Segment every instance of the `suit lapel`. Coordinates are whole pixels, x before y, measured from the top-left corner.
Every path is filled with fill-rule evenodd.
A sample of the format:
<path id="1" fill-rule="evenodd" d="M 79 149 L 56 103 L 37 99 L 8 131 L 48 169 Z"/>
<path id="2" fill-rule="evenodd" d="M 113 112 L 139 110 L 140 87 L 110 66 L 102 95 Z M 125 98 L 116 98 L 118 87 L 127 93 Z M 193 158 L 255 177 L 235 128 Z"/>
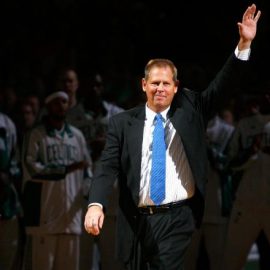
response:
<path id="1" fill-rule="evenodd" d="M 138 199 L 139 193 L 140 175 L 141 169 L 142 147 L 143 138 L 143 134 L 145 115 L 145 107 L 141 107 L 138 111 L 138 113 L 133 116 L 130 120 L 128 124 L 127 134 L 128 146 L 128 152 L 130 157 L 131 155 L 131 167 L 132 173 L 134 176 L 135 182 L 129 183 L 127 184 L 131 185 L 131 190 L 134 191 L 134 195 L 136 196 L 136 199 Z"/>

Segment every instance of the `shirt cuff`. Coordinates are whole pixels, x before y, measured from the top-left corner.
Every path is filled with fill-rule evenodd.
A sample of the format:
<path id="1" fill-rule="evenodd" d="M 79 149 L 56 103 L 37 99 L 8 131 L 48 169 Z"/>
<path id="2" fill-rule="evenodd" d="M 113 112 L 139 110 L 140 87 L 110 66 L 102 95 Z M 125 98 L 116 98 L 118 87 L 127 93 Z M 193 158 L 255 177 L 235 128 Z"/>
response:
<path id="1" fill-rule="evenodd" d="M 90 203 L 88 206 L 88 208 L 92 206 L 97 206 L 101 207 L 102 211 L 103 209 L 103 205 L 99 203 Z"/>
<path id="2" fill-rule="evenodd" d="M 236 57 L 241 60 L 245 61 L 249 60 L 251 50 L 250 48 L 246 49 L 240 51 L 238 48 L 238 46 L 237 46 L 234 52 Z"/>

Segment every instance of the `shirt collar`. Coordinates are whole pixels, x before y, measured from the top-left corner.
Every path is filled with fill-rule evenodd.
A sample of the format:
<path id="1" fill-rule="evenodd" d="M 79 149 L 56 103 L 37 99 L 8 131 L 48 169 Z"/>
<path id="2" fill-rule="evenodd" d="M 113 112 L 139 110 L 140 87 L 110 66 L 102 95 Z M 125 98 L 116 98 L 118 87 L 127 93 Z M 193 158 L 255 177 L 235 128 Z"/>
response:
<path id="1" fill-rule="evenodd" d="M 146 120 L 152 122 L 153 122 L 155 117 L 157 113 L 150 109 L 147 105 L 147 104 L 146 102 L 145 108 L 146 116 Z M 171 107 L 166 108 L 164 111 L 160 112 L 160 113 L 165 121 L 167 120 L 167 114 L 170 108 Z"/>
<path id="2" fill-rule="evenodd" d="M 72 130 L 71 130 L 69 125 L 65 122 L 64 125 L 62 133 L 63 137 L 65 133 L 69 136 L 67 137 L 72 137 L 73 135 L 73 134 Z M 50 125 L 49 124 L 49 123 L 44 124 L 46 125 L 46 129 L 49 136 L 54 137 L 58 134 L 57 133 L 54 128 Z"/>

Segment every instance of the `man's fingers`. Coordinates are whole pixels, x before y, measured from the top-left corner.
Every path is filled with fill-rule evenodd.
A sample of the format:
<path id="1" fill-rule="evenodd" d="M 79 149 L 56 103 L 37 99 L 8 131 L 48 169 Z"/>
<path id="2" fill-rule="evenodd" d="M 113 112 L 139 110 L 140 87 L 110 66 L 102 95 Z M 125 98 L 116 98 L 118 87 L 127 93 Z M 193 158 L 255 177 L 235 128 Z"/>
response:
<path id="1" fill-rule="evenodd" d="M 99 228 L 102 229 L 104 220 L 104 216 L 101 216 L 99 220 Z"/>
<path id="2" fill-rule="evenodd" d="M 86 216 L 84 224 L 85 229 L 89 234 L 90 232 L 91 223 L 89 221 L 91 220 L 87 217 Z"/>
<path id="3" fill-rule="evenodd" d="M 86 217 L 85 222 L 85 230 L 89 233 L 95 235 L 99 234 L 100 230 L 99 229 L 99 222 L 97 218 L 90 217 Z"/>
<path id="4" fill-rule="evenodd" d="M 85 221 L 84 226 L 85 224 L 85 230 L 89 233 L 94 235 L 98 235 L 100 232 L 101 227 L 102 229 L 104 218 L 104 214 L 100 207 L 98 206 L 91 206 L 88 210 L 88 211 L 85 217 Z"/>
<path id="5" fill-rule="evenodd" d="M 101 207 L 96 205 L 93 205 L 89 207 L 85 216 L 85 228 L 87 232 L 91 234 L 96 235 L 100 233 L 100 229 L 102 226 L 104 218 L 104 214 Z"/>
<path id="6" fill-rule="evenodd" d="M 261 11 L 259 10 L 256 15 L 254 19 L 255 22 L 256 20 L 256 23 L 259 19 L 261 15 Z"/>
<path id="7" fill-rule="evenodd" d="M 100 233 L 99 224 L 98 220 L 94 219 L 93 219 L 91 223 L 90 231 L 92 234 L 97 235 Z"/>
<path id="8" fill-rule="evenodd" d="M 252 19 L 256 22 L 258 21 L 261 15 L 261 11 L 259 10 L 258 9 L 257 13 L 255 17 L 256 9 L 256 5 L 254 4 L 252 4 L 247 10 L 244 15 L 247 17 L 245 18 Z"/>

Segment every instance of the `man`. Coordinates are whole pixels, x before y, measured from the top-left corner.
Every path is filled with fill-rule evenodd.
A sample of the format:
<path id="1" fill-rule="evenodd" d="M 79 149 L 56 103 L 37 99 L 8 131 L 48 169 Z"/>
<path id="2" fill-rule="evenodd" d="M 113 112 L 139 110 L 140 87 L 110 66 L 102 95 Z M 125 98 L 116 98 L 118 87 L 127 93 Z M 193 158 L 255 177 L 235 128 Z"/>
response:
<path id="1" fill-rule="evenodd" d="M 260 256 L 260 269 L 269 269 L 270 222 L 269 218 L 270 210 L 270 202 L 269 197 L 270 191 L 269 180 L 270 176 L 269 171 L 270 157 L 266 150 L 269 146 L 269 134 L 266 128 L 270 118 L 270 115 L 265 115 L 260 112 L 260 105 L 259 101 L 255 99 L 247 100 L 246 109 L 247 115 L 239 120 L 227 150 L 230 163 L 229 164 L 232 171 L 232 181 L 234 188 L 234 199 L 232 211 L 229 222 L 225 249 L 224 254 L 223 269 L 241 269 L 245 265 L 249 251 L 254 243 L 256 242 Z"/>
<path id="2" fill-rule="evenodd" d="M 20 245 L 19 238 L 19 217 L 21 213 L 21 207 L 17 188 L 19 180 L 20 172 L 15 156 L 17 145 L 17 134 L 14 122 L 7 115 L 0 112 L 0 269 L 9 270 L 14 268 L 19 259 L 18 254 Z"/>
<path id="3" fill-rule="evenodd" d="M 89 205 L 85 220 L 85 230 L 94 235 L 98 235 L 103 225 L 104 217 L 108 204 L 107 197 L 117 176 L 119 180 L 119 202 L 117 236 L 117 256 L 125 265 L 126 269 L 171 269 L 183 269 L 183 258 L 188 246 L 195 227 L 193 214 L 199 224 L 203 211 L 203 201 L 207 168 L 206 146 L 204 141 L 206 121 L 217 109 L 223 98 L 222 94 L 227 90 L 233 89 L 234 84 L 242 73 L 242 69 L 247 65 L 247 61 L 240 60 L 239 58 L 247 60 L 250 47 L 256 33 L 257 22 L 260 16 L 260 11 L 256 12 L 256 7 L 253 3 L 245 12 L 241 23 L 238 23 L 240 38 L 235 54 L 231 56 L 217 77 L 201 95 L 188 91 L 180 91 L 177 99 L 172 102 L 178 89 L 177 70 L 171 61 L 164 59 L 154 59 L 147 63 L 145 70 L 145 77 L 142 81 L 142 88 L 146 92 L 147 102 L 145 106 L 138 107 L 111 117 L 108 130 L 106 145 L 101 158 L 101 169 L 94 179 L 89 198 Z"/>
<path id="4" fill-rule="evenodd" d="M 83 134 L 87 144 L 88 152 L 92 160 L 94 161 L 95 153 L 96 152 L 93 146 L 99 145 L 98 143 L 94 144 L 92 143 L 95 138 L 96 134 L 96 129 L 95 120 L 85 107 L 83 102 L 83 98 L 78 98 L 78 94 L 80 89 L 80 81 L 77 70 L 72 67 L 67 67 L 60 71 L 57 83 L 57 88 L 68 94 L 69 100 L 69 108 L 67 112 L 66 118 L 67 122 L 79 129 L 80 129 Z M 80 270 L 86 270 L 91 267 L 95 268 L 98 263 L 98 259 L 92 255 L 94 248 L 94 239 L 88 235 L 86 231 L 83 231 L 80 241 Z M 87 207 L 87 201 L 85 201 L 85 207 Z M 93 171 L 95 166 L 93 161 Z"/>
<path id="5" fill-rule="evenodd" d="M 68 96 L 65 92 L 59 91 L 51 94 L 46 98 L 45 103 L 47 108 L 48 114 L 43 123 L 33 128 L 24 140 L 23 151 L 24 158 L 23 162 L 24 184 L 23 188 L 24 210 L 27 238 L 27 244 L 25 262 L 25 268 L 30 267 L 34 270 L 70 269 L 74 270 L 79 269 L 79 238 L 82 232 L 82 220 L 83 196 L 87 195 L 88 189 L 84 195 L 83 187 L 87 187 L 91 177 L 91 164 L 84 137 L 81 131 L 65 121 L 66 114 L 68 109 Z"/>
<path id="6" fill-rule="evenodd" d="M 92 77 L 91 75 L 88 85 L 84 94 L 84 106 L 88 113 L 93 119 L 93 125 L 94 133 L 90 148 L 91 148 L 91 156 L 94 161 L 99 161 L 101 153 L 104 147 L 105 143 L 106 136 L 108 124 L 110 117 L 114 115 L 124 111 L 124 109 L 120 107 L 113 102 L 107 101 L 104 96 L 105 88 L 102 76 L 98 72 Z"/>
<path id="7" fill-rule="evenodd" d="M 80 83 L 77 72 L 73 67 L 67 67 L 59 72 L 56 83 L 56 88 L 60 91 L 65 92 L 68 96 L 68 109 L 66 113 L 66 121 L 70 124 L 81 130 L 85 138 L 89 152 L 91 151 L 90 143 L 94 135 L 94 131 L 93 120 L 92 116 L 85 110 L 83 103 L 79 98 L 78 100 L 78 94 Z M 47 109 L 46 106 L 41 109 L 37 121 L 38 123 L 44 116 L 45 118 L 47 113 Z"/>

